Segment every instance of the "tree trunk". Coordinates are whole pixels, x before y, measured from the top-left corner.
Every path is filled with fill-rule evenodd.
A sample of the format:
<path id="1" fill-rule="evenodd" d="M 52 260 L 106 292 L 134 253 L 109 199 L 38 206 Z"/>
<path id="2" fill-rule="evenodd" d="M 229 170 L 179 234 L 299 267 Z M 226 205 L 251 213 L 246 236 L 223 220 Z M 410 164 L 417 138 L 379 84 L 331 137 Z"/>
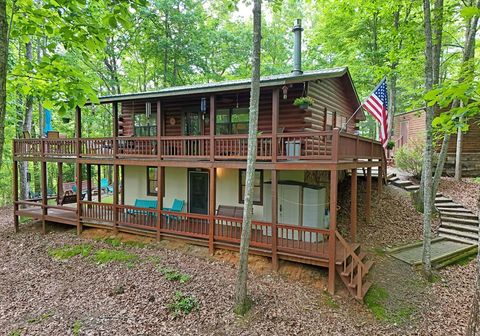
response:
<path id="1" fill-rule="evenodd" d="M 20 199 L 24 200 L 29 198 L 30 191 L 28 177 L 28 161 L 21 161 L 19 165 L 20 175 Z M 31 135 L 32 128 L 33 106 L 33 95 L 27 95 L 25 103 L 25 112 L 23 120 L 22 129 L 25 132 L 29 132 Z M 25 56 L 27 61 L 30 62 L 33 60 L 33 46 L 31 41 L 26 44 L 26 49 Z"/>
<path id="2" fill-rule="evenodd" d="M 252 64 L 252 77 L 250 97 L 249 122 L 248 147 L 245 194 L 244 201 L 244 207 L 241 238 L 239 267 L 235 292 L 235 312 L 240 315 L 244 315 L 249 310 L 251 303 L 247 293 L 248 265 L 248 253 L 251 231 L 251 223 L 253 212 L 253 199 L 255 167 L 257 146 L 258 112 L 259 106 L 260 84 L 261 22 L 261 0 L 254 0 L 253 13 L 253 41 Z"/>
<path id="3" fill-rule="evenodd" d="M 423 205 L 424 209 L 423 216 L 423 254 L 422 259 L 424 275 L 428 280 L 432 280 L 431 257 L 431 241 L 432 199 L 432 160 L 433 136 L 432 123 L 435 109 L 431 106 L 426 106 L 426 134 L 425 151 L 423 167 Z M 425 44 L 425 91 L 428 92 L 433 89 L 434 71 L 432 36 L 430 0 L 423 0 L 424 22 Z"/>
<path id="4" fill-rule="evenodd" d="M 6 12 L 6 0 L 0 0 L 0 169 L 2 168 L 3 162 L 3 155 L 5 139 L 5 130 L 6 108 L 6 80 L 7 74 L 8 52 L 8 28 Z"/>
<path id="5" fill-rule="evenodd" d="M 463 137 L 462 128 L 458 126 L 457 131 L 456 147 L 455 166 L 455 171 L 454 178 L 458 181 L 460 181 L 462 177 L 462 164 L 461 160 L 462 148 L 462 143 Z"/>

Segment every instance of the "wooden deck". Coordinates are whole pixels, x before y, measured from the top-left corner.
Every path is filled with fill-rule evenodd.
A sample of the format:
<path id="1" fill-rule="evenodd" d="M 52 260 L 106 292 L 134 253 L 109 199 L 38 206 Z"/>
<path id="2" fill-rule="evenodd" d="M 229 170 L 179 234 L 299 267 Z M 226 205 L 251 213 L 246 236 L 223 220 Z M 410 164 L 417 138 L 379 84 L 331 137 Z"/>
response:
<path id="1" fill-rule="evenodd" d="M 45 160 L 100 159 L 113 159 L 117 160 L 142 159 L 181 160 L 192 161 L 246 161 L 248 146 L 248 136 L 242 135 L 184 136 L 91 138 L 51 139 L 20 139 L 14 140 L 14 159 L 19 160 L 33 160 L 38 159 Z M 332 162 L 351 161 L 360 159 L 381 160 L 383 156 L 383 149 L 377 141 L 342 132 L 336 129 L 332 131 L 299 132 L 273 135 L 269 134 L 262 134 L 257 137 L 257 160 L 261 162 L 289 162 L 294 163 L 300 161 Z"/>
<path id="2" fill-rule="evenodd" d="M 162 212 L 160 224 L 157 220 L 157 214 L 155 210 L 123 206 L 117 210 L 118 218 L 118 223 L 115 227 L 112 221 L 113 215 L 113 206 L 109 204 L 89 202 L 82 202 L 83 213 L 81 222 L 83 226 L 101 227 L 108 229 L 136 233 L 149 236 L 157 236 L 159 227 L 162 236 L 178 239 L 183 239 L 201 245 L 208 245 L 210 225 L 209 216 L 185 213 Z M 277 224 L 277 232 L 276 243 L 278 256 L 282 259 L 328 267 L 328 244 L 329 230 L 303 227 L 291 225 Z M 215 216 L 213 236 L 215 247 L 238 250 L 241 237 L 242 219 L 238 218 Z M 252 225 L 251 240 L 251 253 L 267 256 L 271 256 L 273 240 L 272 224 L 266 222 L 254 221 Z M 77 225 L 77 205 L 51 208 L 46 210 L 45 220 L 50 222 Z M 38 219 L 42 219 L 43 210 L 39 205 L 17 210 L 17 215 Z M 336 244 L 336 260 L 337 264 L 345 260 L 345 251 L 340 244 Z M 351 244 L 351 249 L 356 250 L 359 244 Z"/>

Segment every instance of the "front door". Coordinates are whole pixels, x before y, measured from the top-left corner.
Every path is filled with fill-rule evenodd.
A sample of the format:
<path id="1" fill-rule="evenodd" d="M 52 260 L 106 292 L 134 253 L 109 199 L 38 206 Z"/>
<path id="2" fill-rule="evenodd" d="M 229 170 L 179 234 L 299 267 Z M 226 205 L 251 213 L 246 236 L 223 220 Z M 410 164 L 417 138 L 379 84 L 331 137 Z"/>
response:
<path id="1" fill-rule="evenodd" d="M 408 128 L 409 124 L 408 121 L 401 121 L 400 124 L 400 133 L 401 137 L 400 144 L 402 146 L 408 142 Z"/>
<path id="2" fill-rule="evenodd" d="M 189 212 L 193 213 L 204 214 L 208 214 L 209 190 L 209 172 L 192 170 L 189 173 L 188 184 L 189 182 Z"/>

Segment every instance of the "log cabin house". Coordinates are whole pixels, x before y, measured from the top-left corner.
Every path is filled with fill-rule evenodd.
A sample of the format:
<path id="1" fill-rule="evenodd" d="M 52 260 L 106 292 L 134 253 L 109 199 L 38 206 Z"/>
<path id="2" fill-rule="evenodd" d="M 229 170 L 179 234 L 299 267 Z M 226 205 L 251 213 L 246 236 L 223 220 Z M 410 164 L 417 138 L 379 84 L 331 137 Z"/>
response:
<path id="1" fill-rule="evenodd" d="M 208 246 L 211 252 L 218 248 L 237 250 L 239 246 L 243 208 L 244 176 L 246 165 L 249 97 L 249 80 L 170 88 L 152 92 L 101 97 L 99 103 L 111 105 L 113 134 L 104 138 L 82 137 L 82 109 L 76 108 L 75 135 L 70 138 L 14 139 L 14 167 L 15 229 L 19 229 L 19 215 L 42 221 L 44 231 L 46 221 L 74 225 L 80 234 L 84 227 L 97 227 L 155 237 L 182 239 L 191 243 Z M 368 287 L 363 280 L 370 266 L 361 256 L 356 238 L 357 214 L 357 168 L 367 168 L 366 217 L 370 215 L 371 183 L 371 167 L 385 167 L 384 151 L 377 141 L 354 135 L 356 122 L 364 116 L 356 115 L 353 122 L 346 124 L 359 104 L 347 67 L 261 78 L 261 84 L 254 212 L 250 252 L 271 257 L 274 269 L 281 259 L 322 266 L 329 269 L 329 290 L 333 293 L 336 272 L 355 297 L 362 299 Z M 18 199 L 18 166 L 20 161 L 40 161 L 42 194 L 38 200 Z M 336 229 L 338 179 L 343 172 L 351 173 L 351 229 L 349 242 Z M 102 202 L 102 182 L 92 180 L 92 167 L 110 166 L 113 171 L 113 199 L 112 203 Z M 57 193 L 63 200 L 51 205 L 47 198 L 47 167 L 50 163 L 58 166 Z M 62 191 L 65 182 L 62 175 L 63 165 L 75 165 L 76 193 Z M 305 95 L 314 98 L 314 104 L 304 110 L 293 105 L 294 99 Z"/>
<path id="2" fill-rule="evenodd" d="M 75 110 L 75 130 L 70 138 L 14 139 L 14 226 L 19 229 L 19 217 L 27 217 L 41 221 L 44 233 L 46 221 L 75 225 L 79 235 L 85 227 L 107 228 L 113 232 L 127 232 L 164 239 L 177 239 L 208 247 L 212 254 L 216 248 L 239 250 L 241 233 L 247 150 L 250 80 L 233 80 L 225 82 L 166 88 L 158 91 L 101 97 L 99 102 L 110 109 L 112 135 L 97 138 L 83 137 L 83 117 L 89 105 Z M 271 257 L 273 268 L 277 270 L 279 259 L 320 266 L 328 269 L 328 291 L 334 293 L 336 273 L 353 296 L 361 300 L 370 286 L 365 277 L 371 266 L 357 241 L 357 168 L 366 168 L 365 217 L 369 218 L 371 209 L 372 167 L 378 167 L 380 182 L 386 165 L 384 151 L 379 142 L 356 135 L 356 123 L 365 116 L 354 112 L 360 104 L 347 67 L 305 72 L 301 71 L 300 40 L 301 26 L 298 20 L 295 27 L 294 69 L 292 73 L 261 78 L 254 208 L 249 253 Z M 19 164 L 22 160 L 39 162 L 41 170 L 41 197 L 37 199 L 19 199 Z M 351 173 L 350 238 L 341 236 L 336 227 L 339 177 Z M 47 165 L 57 165 L 57 203 L 49 202 L 47 188 Z M 295 99 L 307 96 L 313 98 L 313 104 L 303 109 L 293 105 Z M 63 181 L 63 170 L 66 165 L 74 166 L 75 181 Z M 101 167 L 107 167 L 113 171 L 111 181 L 101 177 Z M 106 202 L 104 189 L 112 191 L 112 201 Z M 94 181 L 94 166 L 98 172 Z M 380 193 L 383 183 L 377 183 Z"/>
<path id="3" fill-rule="evenodd" d="M 404 146 L 417 142 L 424 142 L 426 133 L 425 110 L 421 108 L 396 115 L 394 116 L 394 136 L 395 146 L 394 151 Z M 480 176 L 480 125 L 479 127 L 480 118 L 473 118 L 468 121 L 469 129 L 462 134 L 462 145 L 461 149 L 462 167 L 462 176 L 467 177 L 475 177 Z M 455 167 L 457 144 L 457 138 L 456 134 L 452 134 L 449 144 L 443 173 L 449 176 L 453 176 L 455 172 Z M 438 151 L 440 151 L 441 142 L 438 147 Z"/>

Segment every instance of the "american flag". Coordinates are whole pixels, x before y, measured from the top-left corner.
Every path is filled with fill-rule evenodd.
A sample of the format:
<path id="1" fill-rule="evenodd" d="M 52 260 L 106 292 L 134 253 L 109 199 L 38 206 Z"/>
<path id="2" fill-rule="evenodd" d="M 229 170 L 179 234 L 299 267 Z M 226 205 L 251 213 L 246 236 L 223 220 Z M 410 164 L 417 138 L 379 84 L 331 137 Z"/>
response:
<path id="1" fill-rule="evenodd" d="M 388 99 L 386 79 L 383 79 L 370 96 L 366 100 L 362 105 L 379 123 L 380 133 L 380 141 L 385 148 L 388 138 Z"/>

